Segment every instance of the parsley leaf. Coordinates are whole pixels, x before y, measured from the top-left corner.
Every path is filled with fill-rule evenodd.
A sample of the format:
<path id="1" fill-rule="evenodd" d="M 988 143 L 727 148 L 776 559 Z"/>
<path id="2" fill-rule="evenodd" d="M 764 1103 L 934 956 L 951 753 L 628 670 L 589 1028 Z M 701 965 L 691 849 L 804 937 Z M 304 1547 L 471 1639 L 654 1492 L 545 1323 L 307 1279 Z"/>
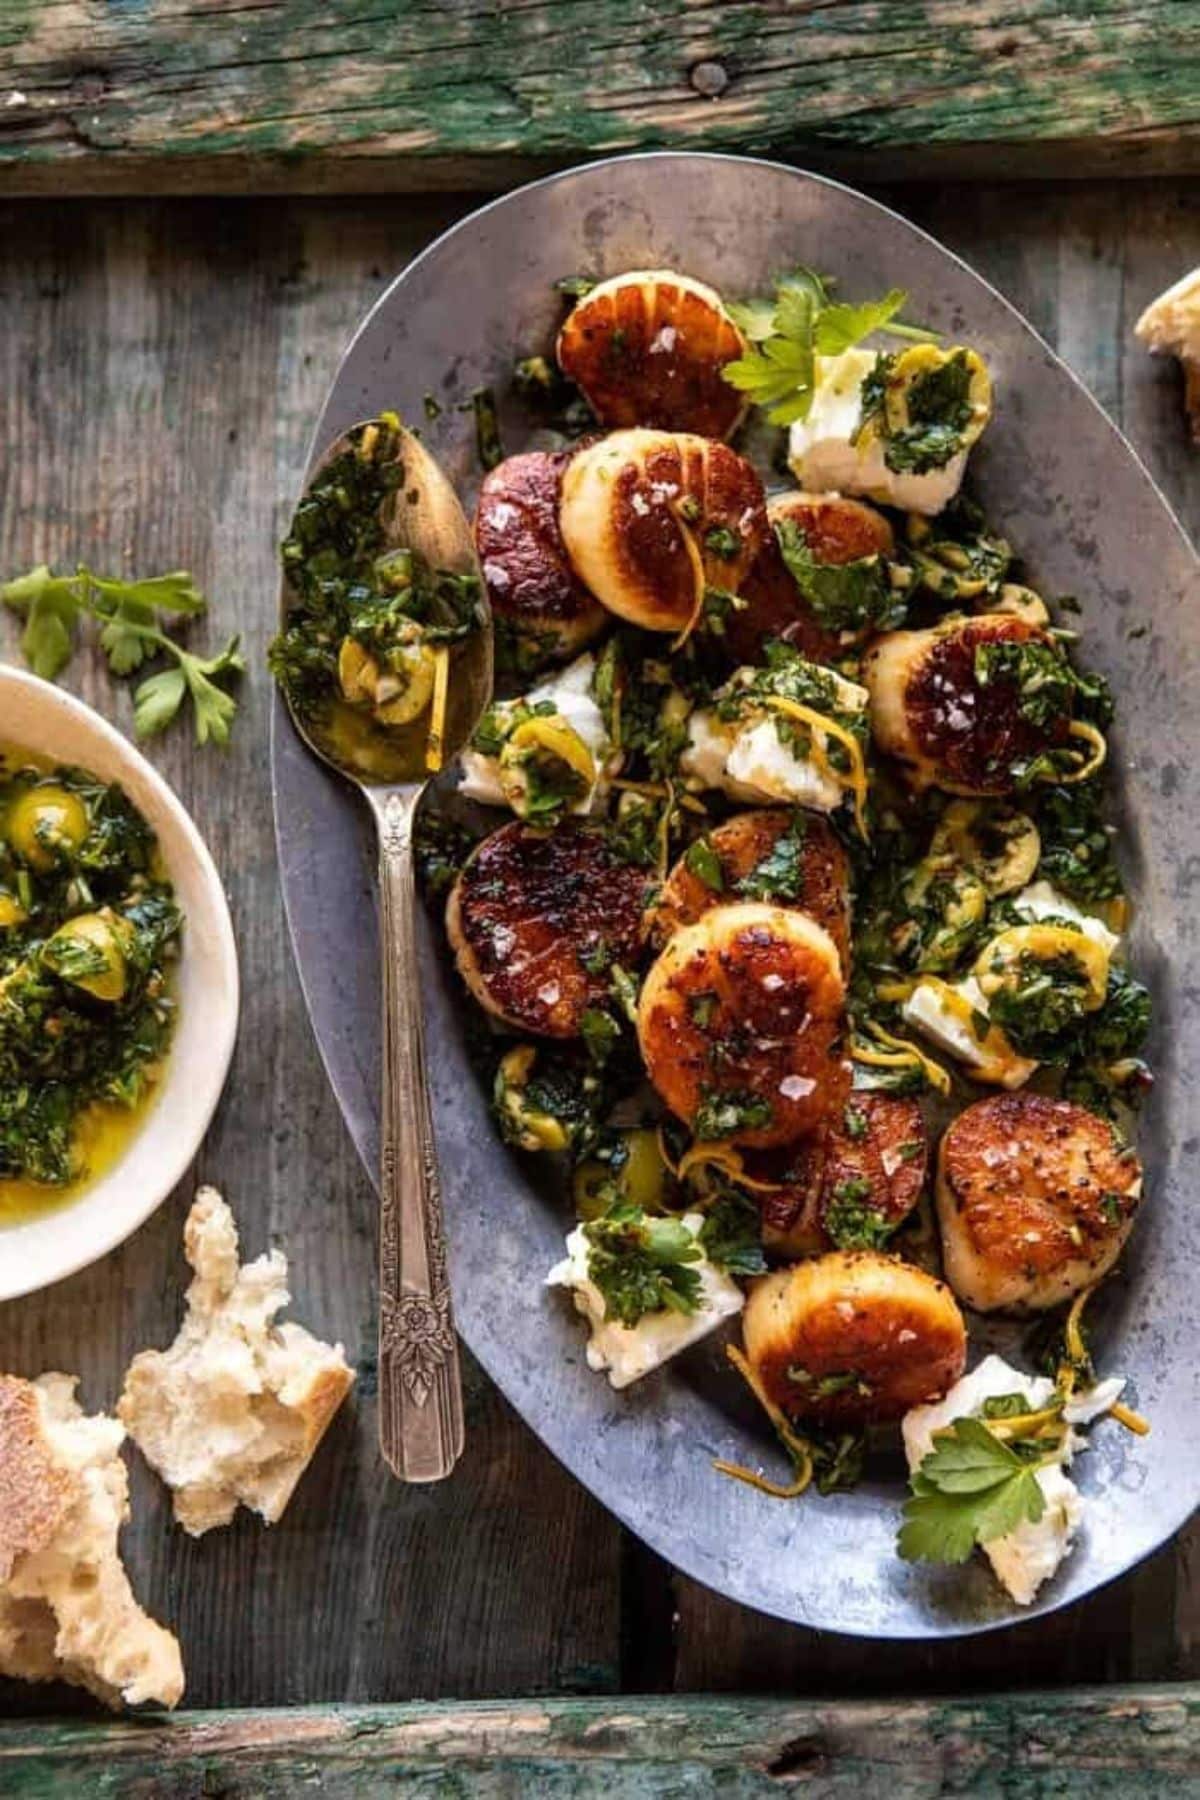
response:
<path id="1" fill-rule="evenodd" d="M 949 1432 L 941 1436 L 910 1479 L 911 1497 L 906 1503 L 897 1547 L 904 1561 L 966 1562 L 975 1546 L 1005 1535 L 1025 1521 L 1037 1523 L 1045 1509 L 1045 1498 L 1036 1478 L 1036 1468 L 993 1434 L 982 1421 L 968 1417 L 955 1420 Z"/>
<path id="2" fill-rule="evenodd" d="M 702 837 L 697 839 L 688 847 L 683 859 L 685 867 L 711 890 L 717 893 L 723 892 L 725 885 L 723 870 L 718 856 L 707 839 Z"/>
<path id="3" fill-rule="evenodd" d="M 887 562 L 878 554 L 839 564 L 818 562 L 796 522 L 781 518 L 774 527 L 783 561 L 802 595 L 821 624 L 828 630 L 890 629 L 904 622 L 907 610 L 904 594 L 893 589 Z"/>
<path id="4" fill-rule="evenodd" d="M 893 287 L 880 300 L 861 304 L 833 303 L 823 308 L 818 315 L 814 334 L 815 346 L 819 354 L 833 356 L 855 346 L 873 332 L 887 327 L 906 302 L 907 296 L 903 290 Z"/>
<path id="5" fill-rule="evenodd" d="M 604 1298 L 605 1316 L 631 1328 L 647 1313 L 669 1310 L 683 1314 L 695 1313 L 702 1297 L 700 1275 L 690 1265 L 703 1259 L 699 1242 L 678 1219 L 649 1217 L 639 1208 L 624 1202 L 611 1206 L 603 1216 L 582 1226 L 588 1245 L 588 1276 Z"/>
<path id="6" fill-rule="evenodd" d="M 747 1090 L 720 1090 L 704 1087 L 693 1122 L 693 1129 L 697 1141 L 708 1142 L 725 1137 L 742 1128 L 757 1129 L 768 1126 L 772 1122 L 773 1112 L 769 1101 Z"/>
<path id="7" fill-rule="evenodd" d="M 888 1243 L 897 1223 L 870 1203 L 873 1196 L 872 1184 L 866 1177 L 852 1177 L 836 1184 L 825 1208 L 823 1222 L 826 1235 L 837 1250 L 879 1249 Z"/>
<path id="8" fill-rule="evenodd" d="M 757 1205 L 744 1194 L 727 1191 L 706 1212 L 700 1235 L 700 1242 L 710 1262 L 736 1275 L 755 1275 L 764 1272 L 767 1266 L 763 1252 L 761 1218 Z"/>
<path id="9" fill-rule="evenodd" d="M 216 683 L 218 678 L 245 671 L 236 636 L 216 657 L 205 659 L 186 651 L 161 628 L 168 617 L 194 617 L 206 611 L 207 603 L 187 571 L 175 571 L 134 581 L 98 576 L 81 563 L 73 576 L 56 576 L 45 564 L 0 587 L 0 600 L 26 619 L 21 648 L 34 672 L 46 679 L 55 679 L 72 655 L 79 618 L 91 618 L 100 626 L 99 641 L 113 675 L 127 676 L 158 655 L 172 656 L 178 666 L 161 671 L 141 684 L 134 695 L 135 730 L 141 738 L 165 728 L 177 715 L 186 697 L 192 701 L 197 742 L 226 744 L 237 705 L 233 697 Z"/>
<path id="10" fill-rule="evenodd" d="M 766 853 L 737 883 L 737 894 L 747 899 L 770 901 L 777 900 L 796 901 L 802 896 L 804 889 L 804 846 L 807 834 L 807 826 L 803 814 L 797 811 L 792 821 Z"/>

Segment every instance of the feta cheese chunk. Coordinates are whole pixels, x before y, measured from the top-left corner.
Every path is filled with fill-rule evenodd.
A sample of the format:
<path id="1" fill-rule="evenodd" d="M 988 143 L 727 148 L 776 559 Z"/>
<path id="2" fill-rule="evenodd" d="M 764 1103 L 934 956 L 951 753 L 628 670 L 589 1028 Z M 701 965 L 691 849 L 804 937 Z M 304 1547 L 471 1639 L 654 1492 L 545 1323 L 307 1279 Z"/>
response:
<path id="1" fill-rule="evenodd" d="M 906 1023 L 916 1028 L 921 1034 L 986 1081 L 1011 1089 L 1022 1086 L 1037 1069 L 1037 1062 L 1019 1055 L 1000 1031 L 992 1027 L 981 1040 L 973 1022 L 973 1015 L 988 1016 L 987 1000 L 973 975 L 954 983 L 929 980 L 919 981 L 902 1005 L 901 1014 Z"/>
<path id="2" fill-rule="evenodd" d="M 585 1352 L 590 1369 L 607 1372 L 613 1389 L 622 1389 L 713 1331 L 725 1319 L 742 1311 L 745 1296 L 734 1281 L 705 1258 L 688 1265 L 698 1276 L 702 1291 L 700 1303 L 694 1314 L 683 1314 L 667 1309 L 644 1315 L 632 1328 L 606 1319 L 604 1298 L 589 1277 L 589 1244 L 581 1225 L 566 1237 L 567 1256 L 548 1274 L 545 1285 L 569 1288 L 578 1311 L 587 1319 L 592 1332 Z M 697 1239 L 704 1221 L 701 1213 L 687 1213 L 679 1222 Z"/>
<path id="3" fill-rule="evenodd" d="M 982 1545 L 997 1578 L 1019 1605 L 1028 1605 L 1069 1554 L 1083 1514 L 1083 1497 L 1058 1464 L 1038 1470 L 1036 1478 L 1047 1503 L 1039 1521 L 1025 1520 L 1011 1532 Z M 939 1403 L 913 1408 L 903 1419 L 902 1430 L 909 1471 L 915 1471 L 932 1448 L 935 1434 L 962 1417 L 979 1417 L 986 1400 L 1013 1393 L 1025 1394 L 1034 1410 L 1047 1404 L 1055 1390 L 1050 1380 L 1024 1375 L 994 1354 L 957 1382 Z M 1063 1449 L 1064 1461 L 1069 1461 L 1075 1445 L 1069 1434 Z"/>
<path id="4" fill-rule="evenodd" d="M 735 800 L 752 804 L 777 800 L 827 813 L 836 810 L 846 789 L 827 769 L 801 752 L 780 733 L 781 718 L 748 703 L 744 717 L 732 720 L 723 720 L 715 709 L 699 709 L 690 716 L 688 742 L 680 758 L 681 773 L 704 787 L 720 790 Z M 841 713 L 862 713 L 868 702 L 868 690 L 830 670 L 822 670 L 834 687 L 835 705 Z M 722 696 L 742 684 L 739 669 L 722 690 Z"/>
<path id="5" fill-rule="evenodd" d="M 615 771 L 616 765 L 604 718 L 590 691 L 596 659 L 589 653 L 582 655 L 523 697 L 531 706 L 547 701 L 590 750 L 599 775 L 591 789 L 569 810 L 582 816 L 592 812 L 605 791 L 608 779 Z M 460 755 L 461 782 L 458 790 L 463 797 L 486 805 L 505 806 L 509 803 L 501 785 L 498 759 L 467 747 Z M 518 702 L 497 702 L 494 711 L 501 714 L 512 710 Z"/>
<path id="6" fill-rule="evenodd" d="M 1085 913 L 1072 901 L 1062 894 L 1047 881 L 1042 880 L 1029 885 L 1010 897 L 1007 903 L 1024 921 L 1037 922 L 1049 919 L 1063 920 L 1078 927 L 1084 934 L 1111 955 L 1120 941 L 1118 934 L 1113 932 L 1099 919 Z"/>
<path id="7" fill-rule="evenodd" d="M 963 449 L 942 467 L 922 473 L 892 471 L 885 463 L 885 443 L 873 433 L 855 445 L 861 412 L 861 388 L 877 357 L 874 351 L 854 348 L 833 357 L 817 357 L 816 393 L 807 419 L 795 421 L 790 428 L 788 461 L 802 488 L 809 492 L 860 495 L 904 510 L 932 516 L 942 511 L 957 494 L 965 471 L 968 452 Z"/>

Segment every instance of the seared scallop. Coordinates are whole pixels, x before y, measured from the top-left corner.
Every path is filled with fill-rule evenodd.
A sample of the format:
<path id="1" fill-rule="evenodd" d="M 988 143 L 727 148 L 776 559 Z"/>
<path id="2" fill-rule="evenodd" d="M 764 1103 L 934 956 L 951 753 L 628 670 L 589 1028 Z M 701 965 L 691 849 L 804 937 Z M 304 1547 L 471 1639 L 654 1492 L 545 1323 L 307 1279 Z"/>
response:
<path id="1" fill-rule="evenodd" d="M 791 644 L 811 661 L 830 662 L 842 648 L 840 634 L 824 625 L 804 596 L 784 560 L 773 528 L 740 591 L 746 606 L 733 614 L 726 631 L 731 655 L 740 663 L 760 663 L 766 641 L 777 637 Z M 891 525 L 879 511 L 863 501 L 838 496 L 793 492 L 777 495 L 768 502 L 767 515 L 772 527 L 786 520 L 796 527 L 818 564 L 841 565 L 875 555 L 894 556 L 895 542 Z"/>
<path id="2" fill-rule="evenodd" d="M 939 1154 L 936 1197 L 946 1276 L 962 1301 L 979 1311 L 1040 1310 L 1056 1306 L 1099 1279 L 1114 1265 L 1128 1236 L 1142 1193 L 1142 1169 L 1135 1151 L 1121 1143 L 1109 1122 L 1076 1103 L 1023 1091 L 993 1096 L 970 1105 L 945 1131 Z"/>
<path id="3" fill-rule="evenodd" d="M 575 454 L 564 474 L 560 518 L 562 533 L 575 573 L 611 612 L 651 631 L 678 632 L 696 621 L 710 587 L 736 594 L 768 532 L 762 486 L 754 467 L 726 445 L 689 434 L 639 429 L 615 432 Z"/>
<path id="4" fill-rule="evenodd" d="M 1049 633 L 1011 615 L 990 614 L 967 618 L 955 616 L 928 630 L 903 630 L 884 634 L 867 650 L 863 675 L 869 690 L 872 731 L 879 747 L 905 764 L 916 782 L 964 795 L 1000 795 L 1014 791 L 1018 766 L 1039 753 L 1065 745 L 1070 739 L 1070 712 L 1055 707 L 1044 720 L 1024 706 L 1020 680 L 1005 670 L 980 681 L 977 654 L 991 644 L 1035 644 L 1054 649 Z"/>
<path id="5" fill-rule="evenodd" d="M 966 1361 L 966 1330 L 960 1309 L 946 1285 L 914 1266 L 876 1252 L 833 1252 L 761 1278 L 751 1290 L 743 1316 L 745 1354 L 769 1398 L 790 1416 L 843 1426 L 899 1418 L 912 1407 L 941 1397 L 960 1376 Z"/>
<path id="6" fill-rule="evenodd" d="M 569 820 L 548 833 L 514 820 L 483 840 L 462 871 L 447 901 L 447 929 L 460 973 L 478 1002 L 488 1011 L 517 1029 L 553 1037 L 577 1035 L 583 1013 L 610 1000 L 612 965 L 634 966 L 641 950 L 647 874 L 615 857 L 603 833 Z"/>
<path id="7" fill-rule="evenodd" d="M 713 828 L 674 865 L 650 913 L 651 936 L 660 944 L 685 925 L 691 925 L 716 906 L 751 898 L 787 905 L 808 914 L 828 931 L 846 968 L 849 954 L 849 861 L 842 843 L 823 817 L 787 808 L 762 808 L 739 813 Z"/>
<path id="8" fill-rule="evenodd" d="M 745 1157 L 746 1174 L 775 1189 L 758 1191 L 765 1247 L 776 1256 L 798 1257 L 836 1248 L 878 1247 L 914 1210 L 922 1193 L 928 1165 L 928 1138 L 920 1106 L 913 1098 L 856 1090 L 823 1130 L 804 1143 Z"/>
<path id="9" fill-rule="evenodd" d="M 562 477 L 572 452 L 534 451 L 507 458 L 486 475 L 481 486 L 474 524 L 477 552 L 498 632 L 510 635 L 520 667 L 530 668 L 545 661 L 569 657 L 598 634 L 608 621 L 607 612 L 574 574 L 558 524 Z"/>
<path id="10" fill-rule="evenodd" d="M 754 902 L 716 907 L 672 937 L 651 968 L 641 991 L 638 1013 L 639 1039 L 649 1078 L 669 1108 L 690 1126 L 697 1138 L 760 1146 L 787 1143 L 813 1130 L 846 1099 L 851 1074 L 844 1057 L 845 984 L 837 947 L 827 931 L 804 913 Z"/>
<path id="11" fill-rule="evenodd" d="M 600 283 L 577 303 L 561 328 L 556 355 L 564 374 L 578 385 L 601 424 L 613 428 L 646 425 L 724 439 L 733 431 L 745 412 L 745 398 L 721 377 L 722 366 L 745 353 L 744 337 L 713 288 L 671 270 L 630 271 Z"/>

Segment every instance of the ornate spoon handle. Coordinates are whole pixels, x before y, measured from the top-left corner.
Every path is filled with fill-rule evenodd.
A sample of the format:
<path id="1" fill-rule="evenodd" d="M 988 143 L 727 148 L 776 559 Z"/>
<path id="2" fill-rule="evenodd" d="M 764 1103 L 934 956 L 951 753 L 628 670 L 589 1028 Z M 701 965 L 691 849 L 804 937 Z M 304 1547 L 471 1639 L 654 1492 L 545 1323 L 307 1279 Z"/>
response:
<path id="1" fill-rule="evenodd" d="M 380 928 L 383 987 L 383 1063 L 378 1367 L 381 1451 L 398 1477 L 414 1483 L 440 1480 L 450 1473 L 463 1448 L 464 1430 L 460 1370 L 447 1269 L 442 1203 L 427 1084 L 422 1010 L 415 936 L 415 892 L 412 833 L 419 788 L 374 795 L 380 849 Z"/>

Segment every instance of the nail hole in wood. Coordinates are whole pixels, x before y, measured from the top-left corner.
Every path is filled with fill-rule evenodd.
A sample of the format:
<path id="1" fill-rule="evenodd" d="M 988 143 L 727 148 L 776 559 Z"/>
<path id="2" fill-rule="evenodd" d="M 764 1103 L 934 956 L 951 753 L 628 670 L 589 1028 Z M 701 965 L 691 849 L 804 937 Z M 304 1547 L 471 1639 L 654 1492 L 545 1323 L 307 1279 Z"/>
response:
<path id="1" fill-rule="evenodd" d="M 715 99 L 728 88 L 730 77 L 723 64 L 714 60 L 704 60 L 695 64 L 691 69 L 689 77 L 690 84 L 696 92 L 705 97 Z"/>

